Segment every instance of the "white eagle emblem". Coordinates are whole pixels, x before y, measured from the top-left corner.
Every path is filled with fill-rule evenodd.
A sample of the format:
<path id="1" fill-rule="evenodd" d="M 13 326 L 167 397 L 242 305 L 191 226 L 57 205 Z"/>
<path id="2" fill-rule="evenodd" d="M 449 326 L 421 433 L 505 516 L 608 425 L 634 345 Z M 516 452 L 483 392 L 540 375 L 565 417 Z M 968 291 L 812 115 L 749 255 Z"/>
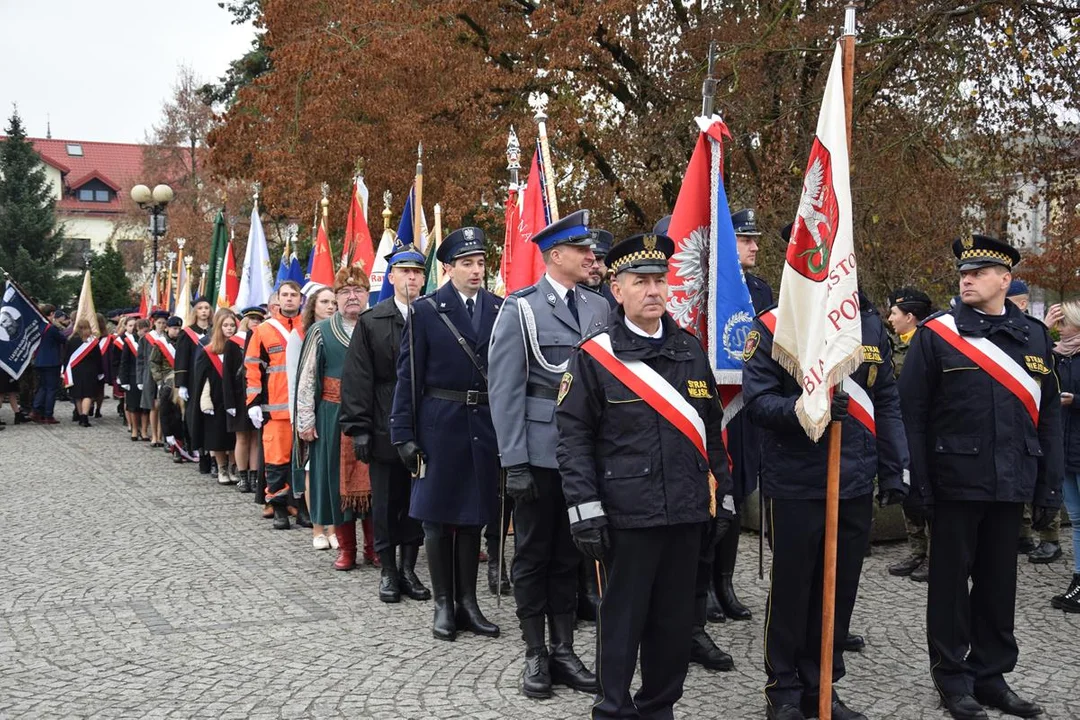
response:
<path id="1" fill-rule="evenodd" d="M 671 261 L 676 270 L 675 275 L 683 280 L 682 284 L 671 287 L 671 292 L 668 302 L 668 309 L 676 323 L 681 327 L 696 330 L 701 311 L 705 307 L 708 293 L 705 270 L 709 265 L 709 227 L 703 226 L 690 232 L 680 249 L 672 256 Z"/>
<path id="2" fill-rule="evenodd" d="M 826 200 L 826 188 L 824 184 L 824 167 L 820 158 L 816 158 L 804 178 L 803 189 L 797 214 L 812 237 L 816 247 L 810 251 L 814 253 L 821 252 L 825 256 L 827 252 L 827 246 L 821 236 L 820 225 L 824 225 L 831 236 L 832 229 L 829 222 L 829 218 L 822 210 Z"/>

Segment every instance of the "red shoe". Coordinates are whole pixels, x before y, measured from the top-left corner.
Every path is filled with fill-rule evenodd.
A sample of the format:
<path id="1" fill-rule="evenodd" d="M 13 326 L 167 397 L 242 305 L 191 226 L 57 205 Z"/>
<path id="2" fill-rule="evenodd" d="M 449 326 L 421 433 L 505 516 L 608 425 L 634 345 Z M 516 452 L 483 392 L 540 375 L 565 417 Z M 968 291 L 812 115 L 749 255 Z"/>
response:
<path id="1" fill-rule="evenodd" d="M 356 526 L 355 521 L 349 521 L 335 527 L 335 532 L 337 537 L 339 549 L 339 555 L 333 566 L 336 570 L 345 571 L 352 571 L 356 565 Z"/>
<path id="2" fill-rule="evenodd" d="M 40 421 L 44 424 L 51 425 L 59 424 L 59 421 L 52 417 L 47 417 Z"/>
<path id="3" fill-rule="evenodd" d="M 29 415 L 29 419 L 33 422 L 39 424 L 43 422 L 42 416 L 35 411 L 31 411 Z"/>

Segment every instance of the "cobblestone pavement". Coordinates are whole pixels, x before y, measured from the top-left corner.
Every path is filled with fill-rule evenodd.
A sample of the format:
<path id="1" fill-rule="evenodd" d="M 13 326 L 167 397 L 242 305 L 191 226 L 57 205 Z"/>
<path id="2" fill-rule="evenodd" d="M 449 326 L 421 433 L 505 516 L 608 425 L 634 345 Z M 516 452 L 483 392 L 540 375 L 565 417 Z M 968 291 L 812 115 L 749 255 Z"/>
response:
<path id="1" fill-rule="evenodd" d="M 0 512 L 4 561 L 0 566 L 0 717 L 83 718 L 330 718 L 416 719 L 587 718 L 591 698 L 562 688 L 550 701 L 529 701 L 518 692 L 522 649 L 508 598 L 499 610 L 485 593 L 481 606 L 504 630 L 497 641 L 466 635 L 453 644 L 431 639 L 431 603 L 381 604 L 376 598 L 377 571 L 334 572 L 331 553 L 312 550 L 308 531 L 273 532 L 247 496 L 219 487 L 192 467 L 167 463 L 162 452 L 129 442 L 109 401 L 106 418 L 87 430 L 65 421 L 56 427 L 10 425 L 0 434 L 0 467 L 10 493 Z M 867 640 L 866 652 L 848 657 L 848 675 L 838 687 L 846 701 L 872 718 L 941 718 L 930 684 L 924 638 L 924 586 L 888 576 L 884 567 L 904 555 L 903 545 L 878 547 L 866 565 L 853 625 Z M 1080 718 L 1080 617 L 1053 610 L 1047 600 L 1069 582 L 1067 561 L 1037 567 L 1022 560 L 1017 623 L 1021 670 L 1010 677 L 1017 691 L 1042 699 L 1051 718 Z M 762 626 L 768 581 L 757 580 L 757 537 L 745 534 L 737 572 L 737 588 L 754 613 L 753 621 L 710 626 L 713 635 L 737 660 L 733 673 L 711 673 L 692 666 L 676 715 L 681 718 L 763 718 Z M 589 665 L 593 659 L 594 631 L 590 625 L 579 630 L 577 647 Z"/>

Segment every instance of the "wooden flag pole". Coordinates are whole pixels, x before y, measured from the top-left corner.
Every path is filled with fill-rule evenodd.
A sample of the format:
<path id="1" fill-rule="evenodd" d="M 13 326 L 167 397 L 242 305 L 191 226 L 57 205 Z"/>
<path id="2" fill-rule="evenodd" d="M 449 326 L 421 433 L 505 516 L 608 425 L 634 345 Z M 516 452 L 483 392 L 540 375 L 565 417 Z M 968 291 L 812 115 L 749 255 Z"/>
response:
<path id="1" fill-rule="evenodd" d="M 416 168 L 413 203 L 412 207 L 413 217 L 413 242 L 415 247 L 419 249 L 423 240 L 422 231 L 422 201 L 423 179 L 422 150 L 422 142 L 418 144 L 418 158 Z"/>
<path id="2" fill-rule="evenodd" d="M 554 175 L 554 169 L 551 159 L 546 127 L 546 114 L 542 111 L 538 111 L 534 118 L 538 128 L 538 132 L 544 169 L 545 186 L 551 223 L 555 222 L 560 218 L 556 194 Z"/>
<path id="3" fill-rule="evenodd" d="M 837 538 L 842 432 L 842 424 L 836 421 L 830 422 L 825 521 L 822 620 L 819 689 L 819 719 L 831 720 L 833 659 L 835 638 L 835 605 Z M 851 158 L 851 117 L 854 63 L 855 33 L 855 5 L 849 2 L 845 9 L 843 44 L 843 72 L 845 97 L 847 141 L 849 153 L 849 167 Z"/>

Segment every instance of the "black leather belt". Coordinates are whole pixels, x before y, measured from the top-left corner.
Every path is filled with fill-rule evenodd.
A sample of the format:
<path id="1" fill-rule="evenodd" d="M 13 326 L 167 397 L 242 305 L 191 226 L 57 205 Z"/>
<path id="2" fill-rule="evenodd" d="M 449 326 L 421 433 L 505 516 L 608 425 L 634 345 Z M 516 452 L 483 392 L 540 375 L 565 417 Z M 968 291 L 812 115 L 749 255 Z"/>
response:
<path id="1" fill-rule="evenodd" d="M 488 405 L 488 393 L 474 390 L 464 391 L 460 391 L 431 387 L 425 387 L 424 395 L 428 397 L 462 403 L 468 405 Z"/>
<path id="2" fill-rule="evenodd" d="M 557 400 L 559 391 L 558 387 L 551 387 L 533 383 L 527 383 L 527 396 L 555 400 Z"/>

